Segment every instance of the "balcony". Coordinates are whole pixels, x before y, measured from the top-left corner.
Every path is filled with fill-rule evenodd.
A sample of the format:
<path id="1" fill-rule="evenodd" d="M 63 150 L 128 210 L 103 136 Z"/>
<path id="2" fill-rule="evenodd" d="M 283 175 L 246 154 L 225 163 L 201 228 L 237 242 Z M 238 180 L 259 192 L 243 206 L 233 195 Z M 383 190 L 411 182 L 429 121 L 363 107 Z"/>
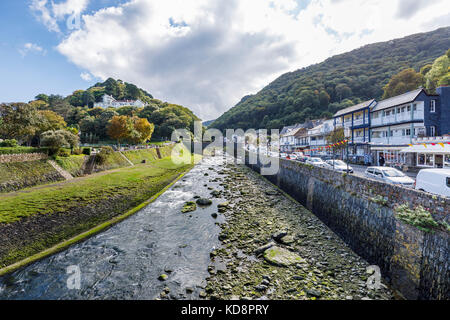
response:
<path id="1" fill-rule="evenodd" d="M 397 123 L 410 121 L 415 120 L 424 120 L 423 111 L 417 110 L 419 111 L 414 112 L 412 117 L 411 118 L 411 113 L 406 112 L 398 114 L 376 118 L 372 118 L 371 121 L 371 125 L 374 126 L 385 125 L 389 125 Z"/>
<path id="2" fill-rule="evenodd" d="M 367 118 L 363 119 L 355 119 L 353 122 L 353 126 L 361 126 L 359 125 L 369 124 L 369 119 Z"/>
<path id="3" fill-rule="evenodd" d="M 369 137 L 367 136 L 365 137 L 354 137 L 353 142 L 356 143 L 362 143 L 369 142 Z"/>

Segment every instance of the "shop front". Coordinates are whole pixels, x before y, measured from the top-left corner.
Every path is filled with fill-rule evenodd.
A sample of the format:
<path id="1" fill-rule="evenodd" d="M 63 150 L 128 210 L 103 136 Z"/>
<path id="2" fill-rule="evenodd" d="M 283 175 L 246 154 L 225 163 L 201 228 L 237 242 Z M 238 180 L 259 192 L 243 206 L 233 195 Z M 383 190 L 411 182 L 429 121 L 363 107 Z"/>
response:
<path id="1" fill-rule="evenodd" d="M 410 146 L 401 150 L 401 152 L 407 155 L 413 155 L 416 161 L 416 166 L 419 168 L 450 168 L 450 144 L 437 144 L 433 145 L 429 144 L 423 145 L 416 145 Z"/>

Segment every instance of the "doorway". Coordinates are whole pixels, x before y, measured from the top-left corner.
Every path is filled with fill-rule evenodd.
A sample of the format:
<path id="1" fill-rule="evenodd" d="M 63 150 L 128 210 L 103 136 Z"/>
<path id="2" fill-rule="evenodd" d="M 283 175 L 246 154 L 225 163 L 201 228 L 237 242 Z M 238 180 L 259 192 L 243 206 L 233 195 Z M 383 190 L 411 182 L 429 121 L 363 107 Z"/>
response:
<path id="1" fill-rule="evenodd" d="M 443 155 L 435 155 L 435 166 L 438 168 L 443 168 Z"/>

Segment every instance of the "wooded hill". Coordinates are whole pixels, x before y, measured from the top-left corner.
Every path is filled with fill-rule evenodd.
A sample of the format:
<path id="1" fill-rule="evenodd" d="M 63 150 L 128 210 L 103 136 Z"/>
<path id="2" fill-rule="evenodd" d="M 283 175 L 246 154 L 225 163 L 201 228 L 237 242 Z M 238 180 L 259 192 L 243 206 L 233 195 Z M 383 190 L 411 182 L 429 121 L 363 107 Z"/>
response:
<path id="1" fill-rule="evenodd" d="M 224 114 L 209 126 L 219 129 L 235 128 L 265 128 L 272 129 L 303 122 L 308 119 L 323 118 L 329 118 L 337 111 L 344 108 L 373 98 L 380 99 L 383 95 L 383 88 L 388 83 L 392 76 L 407 68 L 412 68 L 418 71 L 428 64 L 432 64 L 435 59 L 445 54 L 450 47 L 450 27 L 445 27 L 432 32 L 417 34 L 386 42 L 371 44 L 341 55 L 334 56 L 321 63 L 282 75 L 255 95 L 246 96 L 234 107 Z"/>

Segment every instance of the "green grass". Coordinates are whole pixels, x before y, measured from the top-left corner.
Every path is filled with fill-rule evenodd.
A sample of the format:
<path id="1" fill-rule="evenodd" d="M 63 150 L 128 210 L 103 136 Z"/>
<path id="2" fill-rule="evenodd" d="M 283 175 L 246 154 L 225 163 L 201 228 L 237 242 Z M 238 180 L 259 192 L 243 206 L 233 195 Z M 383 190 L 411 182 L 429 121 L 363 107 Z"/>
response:
<path id="1" fill-rule="evenodd" d="M 96 165 L 96 170 L 99 171 L 111 170 L 114 169 L 126 167 L 130 166 L 130 165 L 126 159 L 124 159 L 118 152 L 114 152 L 112 153 L 107 155 L 105 162 L 100 165 Z"/>
<path id="2" fill-rule="evenodd" d="M 21 162 L 7 163 L 0 163 L 0 184 L 5 184 L 4 191 L 8 192 L 21 189 L 27 187 L 48 183 L 54 181 L 64 180 L 51 165 L 44 160 L 38 161 Z"/>
<path id="3" fill-rule="evenodd" d="M 73 155 L 69 157 L 56 157 L 56 160 L 57 164 L 67 171 L 73 176 L 80 176 L 83 174 L 82 169 L 83 165 L 85 161 L 85 155 Z"/>
<path id="4" fill-rule="evenodd" d="M 133 163 L 136 164 L 142 163 L 143 160 L 149 161 L 153 161 L 157 159 L 158 159 L 158 157 L 156 149 L 144 149 L 146 150 L 127 151 L 122 153 Z"/>
<path id="5" fill-rule="evenodd" d="M 133 167 L 123 168 L 119 170 L 102 175 L 91 176 L 71 182 L 56 186 L 48 186 L 38 189 L 32 189 L 25 192 L 10 196 L 6 194 L 0 196 L 0 223 L 12 223 L 26 217 L 37 215 L 48 215 L 54 213 L 66 212 L 78 207 L 91 204 L 97 201 L 110 198 L 116 195 L 124 195 L 132 197 L 134 199 L 143 195 L 144 199 L 148 194 L 147 190 L 152 190 L 152 187 L 162 180 L 168 179 L 178 174 L 190 166 L 182 165 L 178 166 L 173 164 L 169 159 L 165 159 L 146 165 L 140 165 Z M 142 192 L 145 187 L 146 192 Z"/>
<path id="6" fill-rule="evenodd" d="M 70 239 L 57 243 L 59 241 L 53 241 L 57 244 L 49 248 L 40 242 L 32 244 L 11 253 L 4 261 L 19 261 L 0 269 L 0 276 L 10 273 L 29 264 L 61 251 L 71 245 L 81 241 L 102 231 L 124 220 L 140 210 L 154 201 L 172 185 L 184 176 L 184 172 L 173 181 L 149 199 L 143 202 L 125 213 L 115 217 L 101 224 Z M 63 231 L 61 234 L 61 239 L 65 238 Z M 79 230 L 84 226 L 78 226 Z"/>

